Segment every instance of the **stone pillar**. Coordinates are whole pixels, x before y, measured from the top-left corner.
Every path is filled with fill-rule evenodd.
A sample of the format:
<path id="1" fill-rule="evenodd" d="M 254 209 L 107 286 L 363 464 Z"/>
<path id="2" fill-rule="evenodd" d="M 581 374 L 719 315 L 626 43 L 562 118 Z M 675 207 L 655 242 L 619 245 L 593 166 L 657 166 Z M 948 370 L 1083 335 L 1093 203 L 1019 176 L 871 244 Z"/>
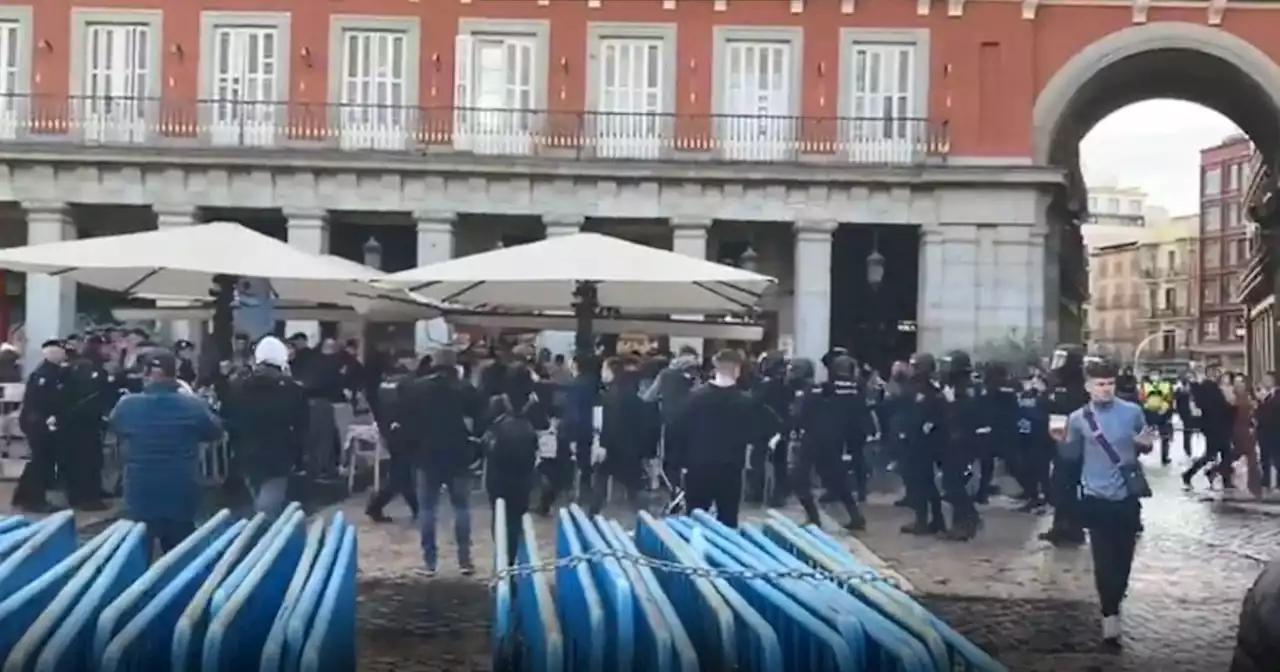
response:
<path id="1" fill-rule="evenodd" d="M 329 254 L 329 233 L 326 213 L 322 210 L 308 210 L 286 210 L 284 213 L 287 220 L 287 241 L 295 247 L 314 254 Z M 317 321 L 303 321 L 291 320 L 286 323 L 285 332 L 287 336 L 300 332 L 307 335 L 309 344 L 314 346 L 319 342 L 320 326 Z"/>
<path id="2" fill-rule="evenodd" d="M 793 316 L 794 322 L 795 356 L 813 359 L 816 369 L 823 371 L 819 359 L 829 351 L 830 332 L 832 240 L 833 234 L 839 223 L 833 220 L 802 220 L 795 223 L 794 299 Z"/>
<path id="3" fill-rule="evenodd" d="M 543 215 L 544 233 L 546 239 L 574 235 L 580 233 L 586 217 L 579 215 L 567 214 Z M 575 333 L 571 331 L 556 331 L 548 330 L 540 332 L 537 338 L 537 347 L 546 349 L 554 354 L 563 354 L 567 360 L 572 358 L 575 353 Z"/>
<path id="4" fill-rule="evenodd" d="M 413 214 L 416 221 L 416 265 L 420 267 L 447 261 L 453 258 L 455 245 L 454 228 L 457 218 L 456 213 L 442 212 L 417 212 Z M 420 320 L 415 323 L 415 349 L 420 355 L 426 353 L 432 346 L 448 340 L 449 331 L 447 323 L 441 318 L 433 320 Z"/>
<path id="5" fill-rule="evenodd" d="M 195 221 L 195 210 L 188 207 L 167 207 L 153 206 L 159 230 L 182 228 L 193 225 Z M 198 336 L 203 333 L 203 322 L 190 320 L 169 320 L 163 326 L 170 342 L 181 340 L 187 340 L 198 344 L 200 340 Z M 157 301 L 157 307 L 181 307 L 191 305 L 185 301 Z"/>
<path id="6" fill-rule="evenodd" d="M 26 281 L 24 330 L 26 342 L 24 354 L 24 371 L 31 372 L 41 359 L 41 344 L 48 340 L 65 337 L 77 329 L 76 283 L 70 280 L 43 274 L 27 274 Z M 36 203 L 24 203 L 23 207 L 27 214 L 27 245 L 34 245 L 73 240 L 77 237 L 76 226 L 66 203 Z"/>
<path id="7" fill-rule="evenodd" d="M 707 260 L 708 235 L 713 222 L 712 218 L 692 217 L 671 219 L 672 235 L 672 252 L 704 260 Z M 704 339 L 687 337 L 675 337 L 670 339 L 670 350 L 677 354 L 682 347 L 691 347 L 704 356 L 711 354 L 704 352 Z M 672 316 L 688 319 L 701 319 L 699 315 Z"/>

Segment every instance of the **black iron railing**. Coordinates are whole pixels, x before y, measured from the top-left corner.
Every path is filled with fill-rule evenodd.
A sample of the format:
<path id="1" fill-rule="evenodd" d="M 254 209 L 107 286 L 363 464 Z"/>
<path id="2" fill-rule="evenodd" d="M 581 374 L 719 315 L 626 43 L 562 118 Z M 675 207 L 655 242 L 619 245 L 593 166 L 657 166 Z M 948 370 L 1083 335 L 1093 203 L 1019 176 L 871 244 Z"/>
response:
<path id="1" fill-rule="evenodd" d="M 246 149 L 311 148 L 382 152 L 459 152 L 504 156 L 650 160 L 708 159 L 737 162 L 784 162 L 809 161 L 872 165 L 912 165 L 945 156 L 949 151 L 946 124 L 919 118 L 870 118 L 634 113 L 360 105 L 296 102 L 279 103 L 218 100 L 177 101 L 151 98 L 0 96 L 0 144 L 66 142 L 96 145 L 242 148 Z"/>

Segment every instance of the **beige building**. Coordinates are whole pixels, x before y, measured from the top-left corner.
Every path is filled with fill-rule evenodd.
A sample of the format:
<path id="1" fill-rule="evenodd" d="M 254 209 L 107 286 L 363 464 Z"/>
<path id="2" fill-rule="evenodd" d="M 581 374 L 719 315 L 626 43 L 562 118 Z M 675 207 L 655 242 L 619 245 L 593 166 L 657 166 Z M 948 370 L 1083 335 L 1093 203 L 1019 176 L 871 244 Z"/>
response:
<path id="1" fill-rule="evenodd" d="M 1089 267 L 1090 301 L 1088 309 L 1089 345 L 1091 350 L 1127 361 L 1131 360 L 1135 350 L 1146 333 L 1144 303 L 1145 283 L 1140 271 L 1140 242 L 1135 234 L 1129 241 L 1113 242 L 1094 247 L 1089 250 Z"/>
<path id="2" fill-rule="evenodd" d="M 1142 321 L 1144 337 L 1157 334 L 1142 350 L 1143 363 L 1162 363 L 1171 366 L 1188 362 L 1192 358 L 1191 351 L 1196 342 L 1197 288 L 1195 259 L 1198 253 L 1199 214 L 1171 218 L 1162 222 L 1151 222 L 1143 229 L 1139 243 L 1139 272 L 1145 289 Z"/>

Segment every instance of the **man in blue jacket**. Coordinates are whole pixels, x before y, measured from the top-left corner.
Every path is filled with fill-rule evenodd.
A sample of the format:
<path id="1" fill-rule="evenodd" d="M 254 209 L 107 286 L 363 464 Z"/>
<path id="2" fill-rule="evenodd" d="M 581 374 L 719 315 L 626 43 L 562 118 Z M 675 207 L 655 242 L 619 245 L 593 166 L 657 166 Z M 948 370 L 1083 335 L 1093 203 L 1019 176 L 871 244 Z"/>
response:
<path id="1" fill-rule="evenodd" d="M 146 524 L 149 538 L 165 553 L 175 547 L 193 531 L 201 499 L 199 479 L 199 450 L 202 443 L 222 440 L 222 424 L 207 403 L 199 397 L 181 391 L 177 378 L 178 362 L 170 352 L 156 351 L 146 356 L 140 367 L 144 377 L 143 392 L 123 397 L 111 413 L 108 424 L 121 443 L 123 462 L 124 516 Z"/>

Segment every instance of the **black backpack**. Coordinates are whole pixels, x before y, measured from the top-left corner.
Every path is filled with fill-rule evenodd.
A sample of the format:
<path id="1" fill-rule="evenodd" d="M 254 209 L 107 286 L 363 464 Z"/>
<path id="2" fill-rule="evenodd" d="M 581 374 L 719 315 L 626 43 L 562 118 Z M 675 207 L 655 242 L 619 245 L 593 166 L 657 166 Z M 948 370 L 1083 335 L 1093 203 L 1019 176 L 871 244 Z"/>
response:
<path id="1" fill-rule="evenodd" d="M 538 447 L 538 434 L 527 414 L 538 401 L 536 394 L 531 394 L 521 410 L 517 412 L 513 409 L 508 395 L 504 394 L 498 398 L 504 409 L 494 421 L 486 433 L 486 441 L 489 458 L 501 461 L 531 461 L 536 459 Z"/>

